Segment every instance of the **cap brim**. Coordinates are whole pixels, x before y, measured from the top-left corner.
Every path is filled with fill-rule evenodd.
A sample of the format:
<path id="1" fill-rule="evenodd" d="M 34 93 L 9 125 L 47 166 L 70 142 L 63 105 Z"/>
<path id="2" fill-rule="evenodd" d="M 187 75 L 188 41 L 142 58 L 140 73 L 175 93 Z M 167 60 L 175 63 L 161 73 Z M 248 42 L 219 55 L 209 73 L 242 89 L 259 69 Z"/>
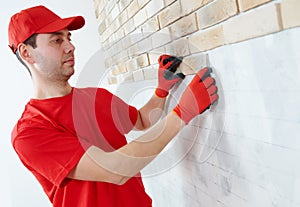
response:
<path id="1" fill-rule="evenodd" d="M 55 21 L 49 24 L 44 27 L 39 29 L 36 33 L 47 33 L 56 32 L 65 29 L 72 30 L 76 30 L 81 28 L 85 25 L 85 21 L 83 17 L 81 16 L 74 16 L 76 17 L 72 17 L 61 19 L 55 20 Z"/>

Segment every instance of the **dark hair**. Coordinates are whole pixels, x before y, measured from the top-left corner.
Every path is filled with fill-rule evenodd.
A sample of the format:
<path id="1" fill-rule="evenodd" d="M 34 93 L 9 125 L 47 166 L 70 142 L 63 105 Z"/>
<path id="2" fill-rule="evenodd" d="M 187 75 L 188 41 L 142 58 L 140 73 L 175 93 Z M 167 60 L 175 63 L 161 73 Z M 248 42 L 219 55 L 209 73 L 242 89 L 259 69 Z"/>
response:
<path id="1" fill-rule="evenodd" d="M 37 47 L 36 42 L 36 40 L 37 34 L 34 34 L 31 36 L 23 42 L 25 45 L 29 45 L 33 48 L 36 48 Z M 26 68 L 30 74 L 31 76 L 31 73 L 28 67 L 24 62 L 20 56 L 18 49 L 15 54 L 17 58 Z"/>
<path id="2" fill-rule="evenodd" d="M 36 42 L 36 40 L 37 34 L 34 34 L 32 35 L 27 39 L 24 41 L 24 44 L 32 46 L 34 48 L 36 48 L 37 47 Z"/>

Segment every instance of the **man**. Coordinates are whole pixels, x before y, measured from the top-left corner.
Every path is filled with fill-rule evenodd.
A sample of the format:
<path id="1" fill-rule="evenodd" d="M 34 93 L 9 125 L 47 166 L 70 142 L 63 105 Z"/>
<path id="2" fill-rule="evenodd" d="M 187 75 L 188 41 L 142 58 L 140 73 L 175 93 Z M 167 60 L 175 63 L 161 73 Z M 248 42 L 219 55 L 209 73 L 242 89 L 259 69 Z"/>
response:
<path id="1" fill-rule="evenodd" d="M 74 52 L 75 48 L 71 42 L 71 31 L 76 30 L 84 26 L 84 17 L 78 16 L 62 19 L 44 6 L 36 6 L 22 11 L 12 16 L 9 26 L 9 46 L 19 59 L 27 68 L 32 78 L 34 89 L 34 95 L 26 105 L 23 113 L 12 133 L 12 144 L 20 159 L 39 181 L 54 207 L 119 207 L 151 207 L 152 200 L 145 192 L 139 172 L 159 154 L 163 149 L 189 121 L 206 110 L 218 99 L 217 90 L 214 79 L 210 77 L 211 69 L 205 68 L 198 72 L 182 95 L 181 99 L 175 108 L 161 120 L 157 122 L 162 113 L 169 91 L 184 75 L 174 73 L 179 63 L 178 59 L 164 54 L 159 58 L 158 85 L 153 96 L 140 110 L 128 105 L 123 101 L 106 90 L 101 88 L 74 88 L 67 82 L 73 74 L 75 61 Z M 134 141 L 127 143 L 124 135 L 133 129 L 144 130 L 154 126 Z"/>

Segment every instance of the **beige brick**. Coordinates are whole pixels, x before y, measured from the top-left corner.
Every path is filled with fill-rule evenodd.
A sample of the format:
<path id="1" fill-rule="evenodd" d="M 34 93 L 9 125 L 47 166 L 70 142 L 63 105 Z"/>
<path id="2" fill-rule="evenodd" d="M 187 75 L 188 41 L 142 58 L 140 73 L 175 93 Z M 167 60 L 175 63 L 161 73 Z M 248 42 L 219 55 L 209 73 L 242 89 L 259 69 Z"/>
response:
<path id="1" fill-rule="evenodd" d="M 117 84 L 117 78 L 113 76 L 109 76 L 111 77 L 108 77 L 108 83 L 112 85 L 113 84 Z"/>
<path id="2" fill-rule="evenodd" d="M 112 10 L 111 9 L 110 15 L 112 18 L 112 20 L 114 20 L 119 16 L 120 12 L 118 5 L 115 5 Z"/>
<path id="3" fill-rule="evenodd" d="M 115 33 L 118 40 L 123 38 L 125 36 L 124 29 L 121 28 L 117 30 L 116 33 Z"/>
<path id="4" fill-rule="evenodd" d="M 119 84 L 128 82 L 132 82 L 133 81 L 133 77 L 132 72 L 129 72 L 115 76 L 116 80 L 116 83 Z"/>
<path id="5" fill-rule="evenodd" d="M 221 46 L 225 44 L 223 29 L 222 25 L 217 25 L 217 26 L 207 29 L 203 31 L 202 30 L 198 32 L 191 35 L 188 39 L 189 46 L 191 54 L 192 53 L 196 53 L 208 50 L 210 50 L 219 46 Z"/>
<path id="6" fill-rule="evenodd" d="M 97 20 L 100 22 L 98 23 L 103 23 L 101 22 L 106 21 L 106 15 L 107 17 L 106 12 L 104 9 L 102 12 L 99 12 Z"/>
<path id="7" fill-rule="evenodd" d="M 144 67 L 149 66 L 149 59 L 147 53 L 143 54 L 137 57 L 136 62 L 137 60 L 137 65 L 139 68 L 143 68 Z"/>
<path id="8" fill-rule="evenodd" d="M 129 59 L 128 55 L 127 50 L 123 50 L 119 51 L 116 55 L 113 56 L 113 61 L 116 63 L 120 63 L 124 65 L 125 65 L 124 63 Z"/>
<path id="9" fill-rule="evenodd" d="M 122 27 L 124 29 L 125 35 L 127 35 L 135 29 L 134 23 L 133 19 L 129 19 Z"/>
<path id="10" fill-rule="evenodd" d="M 173 40 L 178 38 L 192 33 L 198 30 L 196 18 L 196 17 L 194 13 L 181 19 L 177 21 L 173 24 L 170 26 L 170 30 L 171 36 Z"/>
<path id="11" fill-rule="evenodd" d="M 282 0 L 281 7 L 281 14 L 283 26 L 285 28 L 289 28 L 293 27 L 300 26 L 300 1 L 298 0 Z"/>
<path id="12" fill-rule="evenodd" d="M 114 33 L 112 33 L 109 38 L 109 41 L 111 45 L 117 44 L 116 43 L 116 34 Z"/>
<path id="13" fill-rule="evenodd" d="M 103 37 L 101 36 L 100 35 L 100 40 L 102 47 L 103 48 L 107 48 L 111 45 L 109 45 L 108 41 L 103 41 Z M 105 50 L 105 49 L 102 50 L 106 51 Z"/>
<path id="14" fill-rule="evenodd" d="M 158 16 L 159 20 L 160 27 L 163 28 L 172 23 L 181 17 L 181 7 L 179 1 L 176 2 L 170 6 L 165 8 Z"/>
<path id="15" fill-rule="evenodd" d="M 107 1 L 107 2 L 104 9 L 105 10 L 107 14 L 106 18 L 109 18 L 111 22 L 113 20 L 112 17 L 111 12 L 112 14 L 112 11 L 115 6 L 114 2 L 112 1 Z"/>
<path id="16" fill-rule="evenodd" d="M 116 18 L 113 23 L 118 30 L 121 26 L 120 22 L 118 18 Z"/>
<path id="17" fill-rule="evenodd" d="M 151 0 L 138 0 L 139 7 L 142 8 Z"/>
<path id="18" fill-rule="evenodd" d="M 118 69 L 117 65 L 115 65 L 111 67 L 111 73 L 112 75 L 116 75 L 120 74 L 119 67 Z"/>
<path id="19" fill-rule="evenodd" d="M 123 50 L 123 46 L 121 41 L 117 41 L 119 42 L 115 42 L 113 46 L 114 54 L 112 55 L 115 55 L 122 51 Z"/>
<path id="20" fill-rule="evenodd" d="M 156 64 L 156 65 L 148 67 L 143 69 L 144 75 L 144 79 L 146 80 L 150 80 L 157 79 L 158 77 L 158 64 Z"/>
<path id="21" fill-rule="evenodd" d="M 119 0 L 118 4 L 119 6 L 120 11 L 124 11 L 129 5 L 131 1 L 132 0 Z"/>
<path id="22" fill-rule="evenodd" d="M 158 59 L 160 55 L 165 54 L 166 54 L 166 48 L 165 46 L 161 46 L 163 47 L 159 47 L 151 50 L 149 52 L 148 50 L 149 64 L 152 65 L 158 64 Z"/>
<path id="23" fill-rule="evenodd" d="M 147 20 L 148 21 L 144 23 L 141 28 L 142 28 L 142 31 L 144 36 L 148 36 L 150 34 L 159 30 L 160 29 L 158 21 L 158 17 L 156 16 L 153 17 Z"/>
<path id="24" fill-rule="evenodd" d="M 108 15 L 110 14 L 108 12 L 106 16 L 105 15 L 105 20 L 107 25 L 111 25 L 113 21 L 112 20 L 112 16 Z"/>
<path id="25" fill-rule="evenodd" d="M 158 60 L 159 56 L 163 53 L 159 53 L 155 51 L 150 51 L 149 53 L 148 51 L 149 63 L 149 64 L 153 65 L 151 64 L 157 64 L 158 62 Z"/>
<path id="26" fill-rule="evenodd" d="M 122 45 L 123 43 L 123 48 L 125 49 L 129 48 L 132 44 L 131 42 L 131 38 L 130 35 L 125 36 L 123 37 L 125 38 L 121 39 Z M 123 34 L 125 35 L 125 33 Z"/>
<path id="27" fill-rule="evenodd" d="M 101 35 L 100 33 L 100 39 L 103 44 L 107 39 L 108 39 L 111 34 L 110 29 L 108 28 L 105 30 L 104 31 Z"/>
<path id="28" fill-rule="evenodd" d="M 128 17 L 129 19 L 133 17 L 139 10 L 140 8 L 137 0 L 133 0 L 127 8 L 126 10 L 127 10 Z"/>
<path id="29" fill-rule="evenodd" d="M 107 1 L 101 0 L 100 0 L 98 4 L 98 10 L 100 13 L 104 10 L 106 9 L 104 9 L 107 3 Z"/>
<path id="30" fill-rule="evenodd" d="M 120 77 L 120 83 L 123 82 L 132 82 L 133 80 L 133 76 L 132 72 L 126 72 L 128 73 L 121 74 Z"/>
<path id="31" fill-rule="evenodd" d="M 112 46 L 108 46 L 110 47 L 104 47 L 100 48 L 103 50 L 104 57 L 105 59 L 110 58 L 112 58 L 115 52 L 114 51 Z M 114 62 L 113 64 L 115 64 Z"/>
<path id="32" fill-rule="evenodd" d="M 238 10 L 237 9 L 236 0 L 217 0 L 212 3 L 205 6 L 198 10 L 197 14 L 197 18 L 199 27 L 199 29 L 203 29 L 216 24 L 227 19 L 232 16 L 236 14 L 237 14 Z"/>
<path id="33" fill-rule="evenodd" d="M 123 13 L 122 11 L 118 17 L 119 24 L 122 25 L 128 20 L 128 18 L 126 10 L 123 11 Z"/>
<path id="34" fill-rule="evenodd" d="M 272 1 L 273 0 L 238 0 L 239 7 L 240 11 L 245 11 L 258 6 L 264 4 L 264 3 Z"/>
<path id="35" fill-rule="evenodd" d="M 132 58 L 128 60 L 125 64 L 126 65 L 127 71 L 133 71 L 137 69 L 138 69 L 138 67 L 137 63 L 136 58 Z"/>
<path id="36" fill-rule="evenodd" d="M 118 63 L 117 65 L 117 69 L 119 72 L 119 74 L 126 73 L 127 72 L 126 65 L 123 63 Z"/>
<path id="37" fill-rule="evenodd" d="M 113 35 L 113 31 L 112 28 L 114 28 L 110 25 L 105 31 L 104 33 L 106 33 L 106 38 L 107 40 L 110 36 L 111 38 L 112 33 Z"/>
<path id="38" fill-rule="evenodd" d="M 119 28 L 119 24 L 118 21 L 113 21 L 110 26 L 110 28 L 113 34 L 114 32 L 115 34 L 115 31 Z"/>
<path id="39" fill-rule="evenodd" d="M 171 54 L 177 56 L 186 56 L 190 54 L 189 49 L 188 41 L 187 38 L 181 38 L 167 45 L 166 46 L 166 53 Z"/>
<path id="40" fill-rule="evenodd" d="M 205 53 L 199 53 L 201 54 L 197 54 L 189 56 L 184 58 L 178 69 L 180 71 L 184 74 L 187 75 L 194 74 L 196 73 L 203 68 L 209 66 L 208 55 Z"/>
<path id="41" fill-rule="evenodd" d="M 164 8 L 164 2 L 161 0 L 151 0 L 145 7 L 149 18 L 150 18 L 156 14 L 161 10 Z"/>
<path id="42" fill-rule="evenodd" d="M 99 2 L 100 4 L 99 0 L 94 0 L 94 5 L 96 20 L 98 18 L 99 14 Z"/>
<path id="43" fill-rule="evenodd" d="M 142 69 L 134 71 L 133 72 L 133 81 L 139 81 L 144 80 L 144 74 Z"/>
<path id="44" fill-rule="evenodd" d="M 123 48 L 126 49 L 135 44 L 135 43 L 143 38 L 142 34 L 140 34 L 135 30 L 134 32 L 126 36 L 121 40 L 123 45 Z"/>
<path id="45" fill-rule="evenodd" d="M 144 40 L 143 31 L 142 33 L 142 29 L 143 28 L 140 27 L 136 28 L 132 33 L 131 32 L 129 36 L 131 37 L 132 44 L 134 44 L 142 40 L 143 38 Z"/>
<path id="46" fill-rule="evenodd" d="M 147 52 L 148 51 L 152 50 L 152 44 L 151 40 L 152 42 L 151 38 L 146 38 L 141 41 L 137 43 L 137 55 L 139 55 Z"/>
<path id="47" fill-rule="evenodd" d="M 181 5 L 182 9 L 182 13 L 185 15 L 195 11 L 200 8 L 209 3 L 213 1 L 214 0 L 200 0 L 202 1 L 198 0 L 180 0 Z"/>
<path id="48" fill-rule="evenodd" d="M 163 29 L 158 32 L 154 33 L 151 37 L 152 41 L 152 47 L 155 48 L 160 47 L 166 44 L 172 40 L 171 37 L 171 33 L 170 35 L 169 27 L 168 29 L 167 27 Z"/>
<path id="49" fill-rule="evenodd" d="M 134 22 L 135 26 L 136 27 L 140 26 L 142 23 L 146 22 L 146 21 L 148 18 L 145 7 L 144 9 L 139 10 L 137 14 L 132 18 L 134 18 Z"/>
<path id="50" fill-rule="evenodd" d="M 128 55 L 129 57 L 133 57 L 137 55 L 138 55 L 138 48 L 136 44 L 131 46 L 127 49 Z"/>
<path id="51" fill-rule="evenodd" d="M 164 3 L 166 7 L 173 3 L 174 2 L 178 0 L 164 0 Z"/>
<path id="52" fill-rule="evenodd" d="M 115 40 L 114 33 L 113 33 L 109 36 L 108 41 L 110 45 L 114 45 L 115 44 Z"/>
<path id="53" fill-rule="evenodd" d="M 277 32 L 281 30 L 280 23 L 278 17 L 278 5 L 272 4 L 265 7 L 259 8 L 251 12 L 245 13 L 223 24 L 223 28 L 225 40 L 225 43 L 233 43 L 253 38 Z"/>
<path id="54" fill-rule="evenodd" d="M 105 61 L 104 62 L 105 68 L 109 68 L 115 63 L 113 63 L 111 58 L 109 57 L 105 57 Z"/>
<path id="55" fill-rule="evenodd" d="M 104 20 L 99 26 L 98 29 L 98 31 L 100 35 L 103 34 L 103 33 L 106 29 L 107 28 L 106 23 Z"/>
<path id="56" fill-rule="evenodd" d="M 113 38 L 113 34 L 110 34 L 108 38 L 108 42 L 110 46 L 114 44 L 115 43 Z"/>
<path id="57" fill-rule="evenodd" d="M 166 53 L 166 49 L 165 46 L 160 46 L 162 47 L 155 48 L 151 50 L 151 52 L 159 54 L 165 54 Z"/>

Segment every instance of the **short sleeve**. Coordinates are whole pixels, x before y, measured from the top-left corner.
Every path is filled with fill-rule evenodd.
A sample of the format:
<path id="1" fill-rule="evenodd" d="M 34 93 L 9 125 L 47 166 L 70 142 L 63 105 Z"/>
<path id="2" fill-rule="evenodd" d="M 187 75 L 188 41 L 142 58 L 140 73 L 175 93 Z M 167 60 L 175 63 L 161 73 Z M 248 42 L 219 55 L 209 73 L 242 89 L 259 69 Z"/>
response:
<path id="1" fill-rule="evenodd" d="M 104 89 L 98 89 L 97 93 L 96 106 L 100 107 L 105 108 L 106 112 L 105 113 L 110 113 L 111 119 L 112 119 L 115 126 L 121 134 L 126 134 L 131 131 L 134 127 L 137 121 L 138 117 L 138 111 L 135 107 L 128 104 L 120 98 L 117 96 Z M 96 111 L 101 111 L 100 110 L 96 108 Z M 97 104 L 97 102 L 101 102 L 101 104 Z M 99 113 L 97 112 L 97 114 L 103 114 L 103 113 Z"/>
<path id="2" fill-rule="evenodd" d="M 138 110 L 134 107 L 125 103 L 125 102 L 120 99 L 119 102 L 116 112 L 113 113 L 113 116 L 118 116 L 119 118 L 119 123 L 116 123 L 123 127 L 123 133 L 126 134 L 130 132 L 134 127 L 137 121 L 138 115 Z"/>
<path id="3" fill-rule="evenodd" d="M 16 129 L 15 128 L 12 135 L 13 137 L 12 143 L 15 150 L 26 167 L 34 169 L 35 173 L 39 174 L 55 185 L 60 186 L 70 171 L 72 169 L 76 166 L 89 144 L 83 140 L 79 140 L 76 136 L 63 132 L 53 128 L 44 127 L 34 128 L 26 127 L 16 133 Z"/>

